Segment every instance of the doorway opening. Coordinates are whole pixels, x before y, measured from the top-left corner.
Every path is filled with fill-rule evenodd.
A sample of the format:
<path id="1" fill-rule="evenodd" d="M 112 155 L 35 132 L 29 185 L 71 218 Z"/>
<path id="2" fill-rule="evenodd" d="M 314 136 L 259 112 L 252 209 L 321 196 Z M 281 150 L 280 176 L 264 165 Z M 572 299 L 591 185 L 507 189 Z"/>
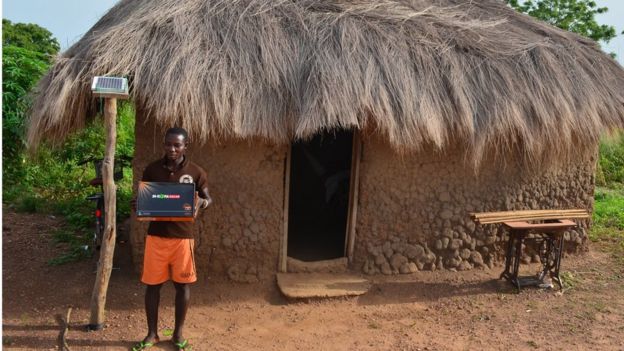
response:
<path id="1" fill-rule="evenodd" d="M 310 140 L 295 142 L 291 147 L 288 229 L 288 256 L 303 261 L 315 261 L 345 257 L 345 242 L 349 210 L 350 184 L 353 141 L 353 132 L 346 130 L 319 133 Z"/>

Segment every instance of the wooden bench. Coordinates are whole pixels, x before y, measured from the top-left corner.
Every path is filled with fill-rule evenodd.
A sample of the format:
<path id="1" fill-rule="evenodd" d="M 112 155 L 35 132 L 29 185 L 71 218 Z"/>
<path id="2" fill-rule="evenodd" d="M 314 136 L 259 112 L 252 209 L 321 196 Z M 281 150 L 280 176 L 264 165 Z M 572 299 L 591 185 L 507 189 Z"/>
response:
<path id="1" fill-rule="evenodd" d="M 541 286 L 545 284 L 544 279 L 548 273 L 552 280 L 558 284 L 561 290 L 563 286 L 559 274 L 564 239 L 562 234 L 567 230 L 577 227 L 577 224 L 569 219 L 586 219 L 590 217 L 589 213 L 583 209 L 573 209 L 571 210 L 533 210 L 475 213 L 471 213 L 471 217 L 477 224 L 492 224 L 501 223 L 508 229 L 510 234 L 506 249 L 505 260 L 505 270 L 500 274 L 500 279 L 504 278 L 514 285 L 519 291 L 522 286 L 536 285 Z M 542 268 L 538 276 L 518 277 L 522 246 L 526 237 L 532 232 L 541 235 L 540 258 Z M 541 223 L 531 223 L 527 221 L 537 221 Z"/>

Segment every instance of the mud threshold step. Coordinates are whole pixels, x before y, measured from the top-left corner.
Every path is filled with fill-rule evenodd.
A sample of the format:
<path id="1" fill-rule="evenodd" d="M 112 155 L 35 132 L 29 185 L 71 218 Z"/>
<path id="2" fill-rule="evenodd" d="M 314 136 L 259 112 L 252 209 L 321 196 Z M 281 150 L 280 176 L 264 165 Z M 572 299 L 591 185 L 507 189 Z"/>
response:
<path id="1" fill-rule="evenodd" d="M 290 298 L 318 298 L 348 296 L 356 296 L 365 294 L 371 286 L 368 280 L 353 274 L 343 273 L 277 273 L 277 283 L 279 288 L 284 295 Z"/>

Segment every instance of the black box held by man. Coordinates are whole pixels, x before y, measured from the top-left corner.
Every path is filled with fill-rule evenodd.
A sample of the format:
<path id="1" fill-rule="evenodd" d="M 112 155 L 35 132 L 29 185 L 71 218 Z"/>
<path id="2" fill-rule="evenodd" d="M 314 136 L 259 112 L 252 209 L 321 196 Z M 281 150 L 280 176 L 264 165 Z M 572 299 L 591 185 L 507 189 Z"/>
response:
<path id="1" fill-rule="evenodd" d="M 196 200 L 195 185 L 191 183 L 151 182 L 139 182 L 137 204 L 137 219 L 141 221 L 193 221 L 196 208 Z"/>

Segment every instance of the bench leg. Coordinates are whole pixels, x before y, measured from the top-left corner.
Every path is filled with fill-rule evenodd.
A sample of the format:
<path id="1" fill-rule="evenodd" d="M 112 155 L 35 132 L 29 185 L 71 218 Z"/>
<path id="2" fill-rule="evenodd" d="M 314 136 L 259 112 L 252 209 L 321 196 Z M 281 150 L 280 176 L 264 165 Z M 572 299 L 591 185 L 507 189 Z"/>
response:
<path id="1" fill-rule="evenodd" d="M 558 284 L 560 289 L 562 289 L 562 282 L 559 274 L 560 270 L 561 255 L 563 250 L 563 233 L 559 232 L 545 234 L 548 236 L 544 239 L 544 246 L 543 251 L 540 251 L 540 260 L 542 264 L 542 270 L 539 275 L 539 280 L 543 280 L 546 276 L 548 274 L 550 278 Z"/>
<path id="2" fill-rule="evenodd" d="M 556 243 L 552 243 L 555 248 L 554 259 L 555 260 L 553 269 L 550 274 L 552 279 L 558 283 L 560 290 L 564 290 L 560 276 L 560 270 L 561 256 L 563 251 L 564 237 L 562 232 L 556 234 Z"/>
<path id="3" fill-rule="evenodd" d="M 505 258 L 505 269 L 500 275 L 499 280 L 504 278 L 515 286 L 520 291 L 520 282 L 518 278 L 520 261 L 521 261 L 521 253 L 523 241 L 526 232 L 521 230 L 519 231 L 511 230 L 509 234 L 509 240 L 508 240 Z"/>
<path id="4" fill-rule="evenodd" d="M 513 247 L 514 237 L 513 233 L 510 232 L 506 248 L 505 257 L 505 268 L 503 272 L 501 274 L 499 278 L 500 279 L 506 278 L 508 281 L 511 277 L 511 271 L 513 251 Z"/>
<path id="5" fill-rule="evenodd" d="M 520 232 L 514 237 L 516 237 L 514 241 L 515 247 L 514 263 L 511 279 L 512 277 L 512 282 L 517 288 L 519 293 L 520 289 L 520 283 L 518 277 L 521 258 L 522 248 L 523 241 L 525 233 Z"/>

